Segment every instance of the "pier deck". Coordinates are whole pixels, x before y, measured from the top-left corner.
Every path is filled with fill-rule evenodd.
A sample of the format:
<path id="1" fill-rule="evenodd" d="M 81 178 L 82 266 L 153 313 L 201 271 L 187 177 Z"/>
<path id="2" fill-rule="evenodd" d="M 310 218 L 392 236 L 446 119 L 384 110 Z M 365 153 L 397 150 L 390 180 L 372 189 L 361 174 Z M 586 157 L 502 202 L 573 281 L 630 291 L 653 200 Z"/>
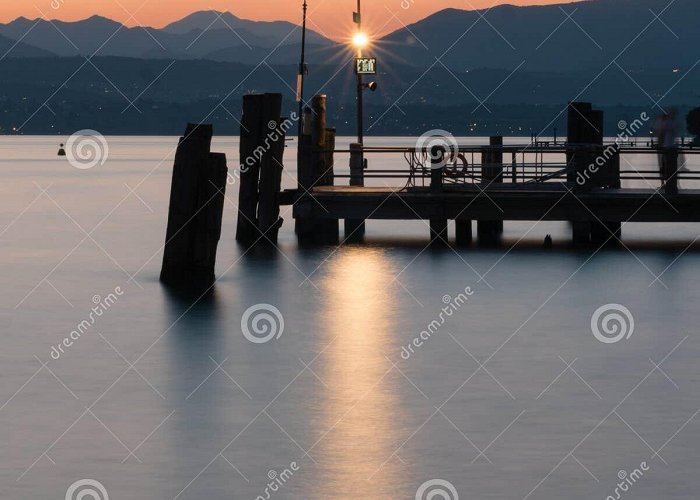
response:
<path id="1" fill-rule="evenodd" d="M 296 191 L 287 191 L 282 199 L 288 204 L 305 204 L 294 208 L 312 210 L 315 217 L 323 219 L 398 219 L 402 220 L 442 218 L 446 219 L 499 220 L 595 221 L 626 222 L 700 222 L 700 189 L 682 189 L 676 194 L 668 194 L 652 189 L 608 189 L 574 193 L 562 183 L 545 183 L 530 186 L 501 184 L 484 187 L 477 185 L 444 186 L 442 192 L 434 193 L 427 187 L 388 187 L 322 186 L 313 188 L 306 196 L 297 198 Z"/>

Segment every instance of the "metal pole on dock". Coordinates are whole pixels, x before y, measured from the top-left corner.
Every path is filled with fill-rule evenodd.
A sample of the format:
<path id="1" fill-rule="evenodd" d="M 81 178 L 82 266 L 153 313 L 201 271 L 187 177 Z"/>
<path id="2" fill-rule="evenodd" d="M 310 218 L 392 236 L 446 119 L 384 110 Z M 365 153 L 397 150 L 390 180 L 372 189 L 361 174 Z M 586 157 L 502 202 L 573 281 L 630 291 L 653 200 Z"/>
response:
<path id="1" fill-rule="evenodd" d="M 357 78 L 357 142 L 361 145 L 363 145 L 364 134 L 363 133 L 363 94 L 364 90 L 363 85 L 363 75 L 358 71 Z M 357 11 L 353 17 L 354 20 L 357 25 L 357 33 L 361 35 L 362 31 L 361 4 L 361 0 L 357 0 Z M 357 42 L 357 57 L 362 58 L 362 44 Z"/>

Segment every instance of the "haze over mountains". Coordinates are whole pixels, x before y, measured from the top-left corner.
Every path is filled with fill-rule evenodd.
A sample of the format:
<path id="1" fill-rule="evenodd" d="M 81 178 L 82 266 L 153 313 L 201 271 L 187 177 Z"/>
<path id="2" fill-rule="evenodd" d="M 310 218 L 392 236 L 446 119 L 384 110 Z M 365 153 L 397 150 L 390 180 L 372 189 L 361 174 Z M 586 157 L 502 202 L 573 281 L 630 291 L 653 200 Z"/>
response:
<path id="1" fill-rule="evenodd" d="M 700 30 L 695 26 L 700 18 L 699 0 L 591 0 L 561 5 L 518 7 L 504 5 L 481 11 L 447 9 L 377 40 L 371 50 L 379 59 L 378 91 L 366 97 L 371 133 L 421 133 L 432 128 L 460 127 L 455 133 L 514 133 L 549 127 L 554 113 L 570 99 L 589 99 L 604 107 L 625 107 L 657 113 L 656 100 L 683 107 L 700 104 Z M 160 29 L 125 26 L 98 16 L 77 22 L 18 19 L 0 28 L 0 129 L 43 133 L 74 128 L 98 128 L 111 133 L 178 133 L 183 121 L 200 119 L 219 120 L 229 134 L 236 132 L 240 96 L 247 92 L 282 91 L 289 111 L 294 110 L 294 84 L 299 55 L 301 28 L 289 22 L 259 22 L 241 19 L 229 13 L 207 11 L 195 13 Z M 350 50 L 310 29 L 308 34 L 309 92 L 323 91 L 329 95 L 329 110 L 340 133 L 353 131 L 355 91 Z M 149 113 L 135 113 L 131 100 L 136 99 Z"/>

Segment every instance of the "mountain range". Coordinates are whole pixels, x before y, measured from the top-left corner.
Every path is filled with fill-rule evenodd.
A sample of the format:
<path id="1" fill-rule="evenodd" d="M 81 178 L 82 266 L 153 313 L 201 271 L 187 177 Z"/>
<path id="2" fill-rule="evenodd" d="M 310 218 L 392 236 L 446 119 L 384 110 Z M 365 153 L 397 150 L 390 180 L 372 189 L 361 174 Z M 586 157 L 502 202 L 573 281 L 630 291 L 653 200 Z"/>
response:
<path id="1" fill-rule="evenodd" d="M 23 47 L 39 49 L 33 53 L 26 50 L 21 52 L 9 51 L 7 57 L 39 57 L 49 55 L 66 57 L 77 56 L 112 56 L 154 59 L 200 59 L 249 61 L 261 53 L 268 53 L 276 46 L 280 52 L 275 57 L 282 60 L 292 46 L 298 54 L 301 37 L 301 28 L 286 21 L 260 22 L 240 19 L 228 12 L 201 11 L 160 29 L 145 27 L 127 27 L 115 21 L 98 16 L 75 22 L 53 21 L 38 19 L 31 20 L 21 17 L 7 24 L 0 24 L 0 35 L 8 40 L 21 41 Z M 331 46 L 335 43 L 310 30 L 306 38 L 310 46 Z M 0 49 L 5 45 L 0 39 Z"/>
<path id="2" fill-rule="evenodd" d="M 565 128 L 563 109 L 569 100 L 588 100 L 607 111 L 607 130 L 615 131 L 618 120 L 633 121 L 643 111 L 655 116 L 663 107 L 678 106 L 682 114 L 700 102 L 700 32 L 694 26 L 700 15 L 699 0 L 589 0 L 576 3 L 534 7 L 499 6 L 481 11 L 446 9 L 375 41 L 367 54 L 379 57 L 378 91 L 365 94 L 367 134 L 421 134 L 430 129 L 445 129 L 461 135 L 518 134 Z M 0 134 L 9 132 L 50 134 L 90 128 L 113 134 L 178 134 L 184 122 L 205 120 L 227 134 L 238 133 L 241 97 L 250 92 L 282 92 L 287 115 L 296 109 L 294 84 L 298 69 L 301 29 L 289 22 L 258 22 L 238 18 L 229 13 L 201 11 L 162 28 L 129 27 L 99 16 L 76 22 L 19 19 L 0 26 Z M 311 30 L 308 34 L 308 62 L 310 66 L 306 97 L 320 91 L 328 95 L 329 120 L 342 134 L 353 133 L 357 90 L 350 49 Z"/>
<path id="3" fill-rule="evenodd" d="M 688 68 L 697 62 L 700 33 L 696 26 L 700 16 L 700 2 L 693 0 L 588 0 L 569 4 L 519 7 L 504 4 L 483 10 L 445 9 L 377 40 L 374 47 L 382 65 L 403 64 L 426 68 L 440 64 L 458 72 L 482 68 L 513 69 L 522 65 L 524 70 L 565 72 L 604 67 L 614 60 L 627 70 Z M 201 11 L 160 29 L 145 27 L 129 27 L 99 16 L 76 22 L 18 19 L 0 27 L 0 50 L 17 41 L 19 45 L 8 52 L 7 57 L 76 56 L 113 56 L 155 59 L 198 59 L 255 64 L 264 59 L 271 64 L 292 62 L 298 58 L 302 29 L 287 21 L 263 22 L 241 19 L 228 12 Z M 311 63 L 327 62 L 344 51 L 344 47 L 310 29 L 307 36 Z"/>

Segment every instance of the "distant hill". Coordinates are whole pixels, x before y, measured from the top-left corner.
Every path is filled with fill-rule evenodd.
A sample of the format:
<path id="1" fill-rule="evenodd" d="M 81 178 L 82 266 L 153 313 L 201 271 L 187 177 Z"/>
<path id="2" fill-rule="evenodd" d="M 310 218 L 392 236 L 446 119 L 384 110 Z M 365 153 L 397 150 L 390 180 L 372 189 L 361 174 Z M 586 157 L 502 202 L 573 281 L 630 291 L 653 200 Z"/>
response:
<path id="1" fill-rule="evenodd" d="M 386 36 L 380 43 L 384 58 L 426 68 L 436 63 L 436 58 L 454 70 L 464 71 L 479 68 L 513 69 L 522 63 L 525 70 L 567 72 L 606 67 L 621 53 L 617 61 L 625 70 L 690 68 L 700 59 L 700 0 L 590 0 L 581 2 L 557 5 L 520 7 L 509 5 L 496 6 L 489 10 L 472 11 L 452 9 L 440 11 L 421 21 Z M 655 18 L 650 9 L 660 17 L 667 27 Z M 614 64 L 611 70 L 620 71 Z"/>
<path id="2" fill-rule="evenodd" d="M 28 58 L 45 57 L 55 55 L 51 52 L 40 49 L 12 39 L 4 36 L 0 36 L 0 59 L 3 59 L 7 57 L 14 58 Z"/>
<path id="3" fill-rule="evenodd" d="M 238 18 L 229 13 L 207 11 L 193 14 L 162 29 L 143 27 L 128 27 L 104 17 L 96 16 L 77 22 L 49 21 L 39 19 L 31 20 L 21 17 L 7 24 L 0 24 L 0 35 L 13 40 L 22 40 L 23 46 L 27 45 L 61 56 L 91 55 L 128 57 L 154 59 L 178 59 L 209 58 L 210 54 L 240 53 L 240 58 L 226 56 L 226 60 L 250 60 L 250 51 L 290 46 L 301 43 L 301 30 L 292 23 L 284 22 L 257 22 Z M 308 43 L 322 46 L 334 46 L 333 42 L 310 30 L 308 34 Z M 17 52 L 14 57 L 22 57 Z"/>

